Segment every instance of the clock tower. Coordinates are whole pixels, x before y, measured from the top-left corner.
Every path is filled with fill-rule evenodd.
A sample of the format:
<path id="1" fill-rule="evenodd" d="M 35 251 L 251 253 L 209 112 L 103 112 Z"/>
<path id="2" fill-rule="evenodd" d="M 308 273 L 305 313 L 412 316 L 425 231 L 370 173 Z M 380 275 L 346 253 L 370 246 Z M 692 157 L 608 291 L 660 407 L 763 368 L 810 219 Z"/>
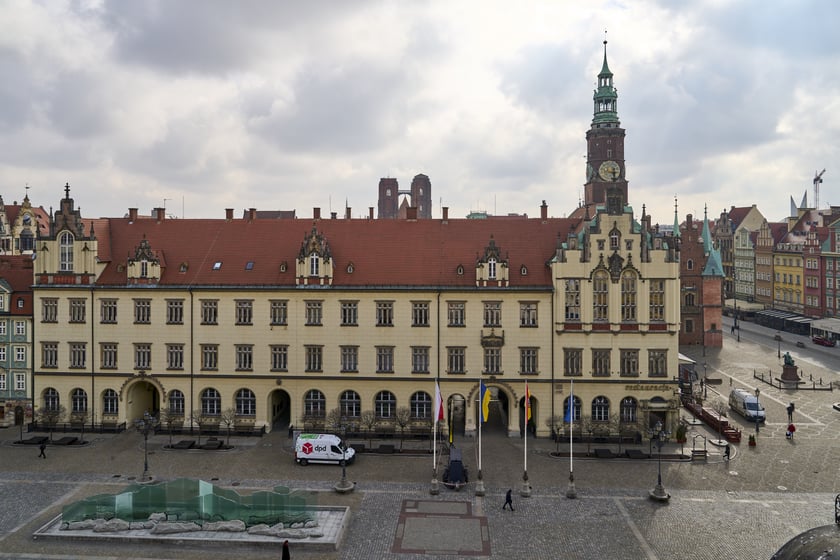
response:
<path id="1" fill-rule="evenodd" d="M 627 182 L 625 173 L 624 146 L 625 131 L 621 128 L 617 112 L 617 91 L 613 85 L 613 75 L 608 66 L 606 51 L 607 42 L 605 39 L 603 65 L 598 77 L 598 86 L 594 93 L 594 114 L 590 129 L 586 132 L 587 150 L 586 182 L 584 192 L 586 206 L 606 203 L 607 189 L 618 188 L 622 196 L 623 203 L 627 202 Z"/>

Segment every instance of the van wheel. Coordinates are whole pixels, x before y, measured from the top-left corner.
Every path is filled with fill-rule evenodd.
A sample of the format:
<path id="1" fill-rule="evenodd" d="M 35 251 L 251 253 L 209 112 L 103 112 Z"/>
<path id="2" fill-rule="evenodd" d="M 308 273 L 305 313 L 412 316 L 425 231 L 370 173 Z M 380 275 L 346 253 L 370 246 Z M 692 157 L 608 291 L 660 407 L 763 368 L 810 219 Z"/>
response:
<path id="1" fill-rule="evenodd" d="M 306 459 L 300 459 L 300 463 L 303 467 L 304 466 L 308 465 L 308 460 Z"/>
<path id="2" fill-rule="evenodd" d="M 345 467 L 346 465 L 346 461 L 342 459 L 343 460 L 339 460 L 338 465 L 342 467 Z"/>

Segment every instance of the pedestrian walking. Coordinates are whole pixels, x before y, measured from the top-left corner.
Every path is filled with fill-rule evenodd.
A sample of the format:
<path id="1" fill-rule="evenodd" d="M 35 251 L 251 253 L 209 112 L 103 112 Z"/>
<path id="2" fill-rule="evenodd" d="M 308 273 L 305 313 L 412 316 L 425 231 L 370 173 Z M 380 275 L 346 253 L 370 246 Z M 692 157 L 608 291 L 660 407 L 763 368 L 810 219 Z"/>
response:
<path id="1" fill-rule="evenodd" d="M 515 511 L 513 507 L 512 500 L 512 489 L 508 489 L 507 494 L 506 492 L 505 502 L 502 509 L 504 510 L 505 508 L 509 506 L 511 511 Z"/>
<path id="2" fill-rule="evenodd" d="M 45 442 L 41 442 L 39 446 L 39 448 L 40 452 L 38 457 L 41 458 L 46 458 L 45 451 L 46 447 L 46 443 Z"/>
<path id="3" fill-rule="evenodd" d="M 730 459 L 730 455 L 731 449 L 729 444 L 728 443 L 725 445 L 723 457 L 727 463 Z"/>
<path id="4" fill-rule="evenodd" d="M 788 420 L 789 424 L 792 423 L 793 418 L 793 414 L 795 410 L 795 406 L 793 402 L 790 402 L 790 403 L 787 407 Z"/>
<path id="5" fill-rule="evenodd" d="M 290 556 L 289 541 L 285 540 L 283 544 L 281 560 L 290 560 Z"/>

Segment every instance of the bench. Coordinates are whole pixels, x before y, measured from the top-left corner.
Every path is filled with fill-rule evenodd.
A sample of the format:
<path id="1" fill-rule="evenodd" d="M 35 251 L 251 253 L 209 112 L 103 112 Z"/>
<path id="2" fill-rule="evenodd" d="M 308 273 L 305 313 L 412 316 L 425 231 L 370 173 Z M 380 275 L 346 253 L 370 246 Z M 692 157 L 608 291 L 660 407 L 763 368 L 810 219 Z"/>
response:
<path id="1" fill-rule="evenodd" d="M 46 436 L 34 436 L 21 441 L 22 444 L 27 445 L 39 445 L 47 442 L 49 438 Z"/>
<path id="2" fill-rule="evenodd" d="M 79 437 L 68 436 L 52 441 L 52 445 L 61 445 L 63 446 L 76 444 L 79 440 Z"/>
<path id="3" fill-rule="evenodd" d="M 597 448 L 592 450 L 595 457 L 603 459 L 607 459 L 617 457 L 611 450 L 602 448 Z"/>
<path id="4" fill-rule="evenodd" d="M 627 449 L 625 452 L 626 456 L 631 459 L 648 459 L 650 456 L 639 449 Z"/>
<path id="5" fill-rule="evenodd" d="M 378 453 L 389 454 L 393 454 L 395 450 L 395 446 L 392 444 L 380 444 L 377 451 Z"/>
<path id="6" fill-rule="evenodd" d="M 220 440 L 214 439 L 210 439 L 204 444 L 200 448 L 204 450 L 218 450 L 222 448 L 223 442 Z"/>
<path id="7" fill-rule="evenodd" d="M 195 440 L 182 440 L 172 446 L 172 449 L 177 449 L 182 450 L 189 449 L 193 448 L 195 444 Z"/>

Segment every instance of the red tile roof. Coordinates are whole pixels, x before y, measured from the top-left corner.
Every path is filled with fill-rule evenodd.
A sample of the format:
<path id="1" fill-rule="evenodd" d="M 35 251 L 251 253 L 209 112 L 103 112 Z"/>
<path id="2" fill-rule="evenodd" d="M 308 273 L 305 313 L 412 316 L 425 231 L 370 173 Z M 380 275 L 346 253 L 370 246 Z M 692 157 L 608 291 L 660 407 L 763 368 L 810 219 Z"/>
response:
<path id="1" fill-rule="evenodd" d="M 509 258 L 511 287 L 551 287 L 552 281 L 547 262 L 554 256 L 558 235 L 564 240 L 576 221 L 568 218 L 491 220 L 331 220 L 255 220 L 193 219 L 138 220 L 132 223 L 127 218 L 93 219 L 100 260 L 108 263 L 97 282 L 101 285 L 125 285 L 127 280 L 124 266 L 145 236 L 152 250 L 166 263 L 160 285 L 294 286 L 297 258 L 306 235 L 315 227 L 329 245 L 334 265 L 334 286 L 355 287 L 377 286 L 412 287 L 426 286 L 475 287 L 475 262 L 484 252 L 492 237 L 504 258 Z M 222 262 L 220 270 L 212 270 L 215 262 Z M 522 265 L 527 266 L 527 275 L 520 275 Z M 464 274 L 459 276 L 456 271 L 463 264 Z M 247 262 L 253 262 L 253 270 L 246 270 Z M 286 272 L 281 272 L 281 263 L 286 263 Z M 186 272 L 180 272 L 182 264 L 186 264 Z M 352 262 L 353 273 L 346 271 Z M 84 220 L 87 229 L 91 220 Z"/>

